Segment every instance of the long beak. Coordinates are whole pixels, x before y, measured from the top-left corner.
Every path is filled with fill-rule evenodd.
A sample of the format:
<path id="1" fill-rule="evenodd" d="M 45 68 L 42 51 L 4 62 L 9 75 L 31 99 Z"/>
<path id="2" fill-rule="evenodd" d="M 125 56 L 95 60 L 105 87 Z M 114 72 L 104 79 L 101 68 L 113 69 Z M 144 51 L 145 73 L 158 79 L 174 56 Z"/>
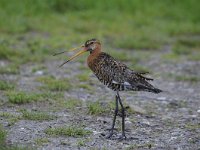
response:
<path id="1" fill-rule="evenodd" d="M 80 51 L 71 57 L 66 61 L 59 66 L 59 67 L 63 67 L 62 66 L 70 61 L 75 58 L 81 55 L 86 52 L 87 52 L 87 49 L 85 47 L 84 49 Z M 82 45 L 82 47 L 83 47 L 83 46 Z"/>
<path id="2" fill-rule="evenodd" d="M 65 53 L 65 52 L 69 52 L 67 51 L 61 51 L 63 52 L 58 52 L 53 54 L 53 56 L 54 56 Z M 84 47 L 84 45 L 77 47 L 69 50 L 69 51 L 73 51 L 82 47 Z"/>

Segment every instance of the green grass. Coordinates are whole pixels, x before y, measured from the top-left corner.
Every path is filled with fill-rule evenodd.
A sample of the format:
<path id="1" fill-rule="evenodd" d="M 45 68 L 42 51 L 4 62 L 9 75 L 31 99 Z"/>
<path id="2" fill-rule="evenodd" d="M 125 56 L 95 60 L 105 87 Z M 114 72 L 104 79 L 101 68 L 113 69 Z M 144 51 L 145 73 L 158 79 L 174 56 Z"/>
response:
<path id="1" fill-rule="evenodd" d="M 5 144 L 6 136 L 6 132 L 0 124 L 0 145 L 4 146 Z"/>
<path id="2" fill-rule="evenodd" d="M 6 94 L 10 103 L 17 104 L 23 104 L 37 101 L 52 100 L 56 100 L 64 97 L 63 93 L 58 92 L 58 93 L 47 92 L 41 93 L 37 93 L 31 92 L 33 93 L 22 91 L 6 91 Z"/>
<path id="3" fill-rule="evenodd" d="M 65 103 L 61 105 L 64 105 L 65 108 L 70 109 L 76 109 L 74 108 L 82 106 L 82 101 L 77 99 L 71 98 L 66 99 L 64 102 Z"/>
<path id="4" fill-rule="evenodd" d="M 76 78 L 80 79 L 79 80 L 79 81 L 84 82 L 89 80 L 90 74 L 92 72 L 84 71 L 85 72 L 77 75 L 76 74 Z"/>
<path id="5" fill-rule="evenodd" d="M 44 84 L 45 85 L 40 88 L 43 89 L 47 89 L 53 91 L 68 91 L 71 87 L 70 81 L 66 79 L 55 79 L 55 78 L 51 76 L 46 76 L 48 77 L 38 77 L 37 80 L 38 81 Z"/>
<path id="6" fill-rule="evenodd" d="M 5 81 L 0 80 L 0 90 L 10 90 L 14 89 L 15 85 L 14 87 L 14 84 L 9 83 Z"/>
<path id="7" fill-rule="evenodd" d="M 196 132 L 200 127 L 200 124 L 198 122 L 197 124 L 187 123 L 185 126 L 186 129 L 191 130 Z"/>
<path id="8" fill-rule="evenodd" d="M 87 83 L 83 83 L 85 84 L 79 84 L 75 86 L 81 88 L 91 91 L 89 92 L 92 92 L 94 88 L 90 85 Z"/>
<path id="9" fill-rule="evenodd" d="M 9 42 L 5 44 L 4 43 L 0 45 L 0 58 L 4 60 L 10 61 L 13 64 L 11 65 L 16 65 L 16 66 L 20 64 L 24 64 L 24 63 L 37 61 L 40 62 L 44 60 L 45 55 L 44 51 L 46 50 L 44 48 L 37 46 L 37 48 L 36 47 L 34 52 L 34 50 L 29 43 L 31 42 L 25 41 L 27 42 L 22 44 L 24 45 L 19 44 L 18 40 L 14 38 L 12 38 L 13 42 Z M 36 50 L 37 49 L 37 52 L 35 52 Z M 13 46 L 14 45 L 16 46 Z"/>
<path id="10" fill-rule="evenodd" d="M 200 81 L 200 78 L 198 76 L 188 75 L 182 75 L 172 74 L 172 73 L 167 75 L 171 78 L 173 78 L 177 81 L 182 81 L 187 82 L 196 83 Z"/>
<path id="11" fill-rule="evenodd" d="M 185 37 L 183 38 L 181 38 L 177 39 L 177 40 L 173 45 L 172 49 L 175 54 L 180 55 L 186 55 L 193 54 L 193 53 L 195 50 L 198 51 L 200 50 L 200 39 L 198 38 L 187 37 L 187 38 Z"/>
<path id="12" fill-rule="evenodd" d="M 150 69 L 148 69 L 148 68 L 141 65 L 134 65 L 130 67 L 132 68 L 130 69 L 132 69 L 137 72 L 149 72 L 150 74 Z"/>
<path id="13" fill-rule="evenodd" d="M 9 118 L 14 116 L 10 113 L 8 112 L 0 112 L 0 117 L 2 117 Z"/>
<path id="14" fill-rule="evenodd" d="M 96 102 L 91 102 L 87 104 L 88 114 L 93 115 L 103 115 L 101 114 L 109 113 L 109 111 L 113 108 L 111 107 L 113 106 L 111 102 L 109 105 L 104 105 L 104 104 L 99 102 L 99 101 Z"/>
<path id="15" fill-rule="evenodd" d="M 200 52 L 199 51 L 194 53 L 193 54 L 188 56 L 188 60 L 193 61 L 200 61 Z"/>
<path id="16" fill-rule="evenodd" d="M 22 116 L 24 119 L 31 120 L 43 121 L 46 120 L 52 120 L 56 118 L 55 116 L 48 114 L 50 113 L 44 112 L 40 112 L 42 111 L 38 112 L 31 111 L 25 110 L 20 111 L 22 112 Z"/>
<path id="17" fill-rule="evenodd" d="M 24 54 L 19 51 L 18 50 L 14 51 L 13 50 L 10 46 L 12 44 L 8 43 L 4 44 L 4 43 L 0 45 L 0 59 L 9 60 L 11 61 L 18 57 L 21 58 L 25 57 L 24 56 Z"/>
<path id="18" fill-rule="evenodd" d="M 35 143 L 39 146 L 43 145 L 49 142 L 49 139 L 47 138 L 37 138 L 36 140 L 35 138 Z"/>
<path id="19" fill-rule="evenodd" d="M 86 130 L 81 127 L 69 126 L 71 127 L 63 127 L 47 128 L 45 131 L 45 133 L 49 135 L 58 136 L 66 136 L 79 137 L 83 137 L 87 135 L 91 134 L 91 131 Z"/>
<path id="20" fill-rule="evenodd" d="M 6 137 L 7 133 L 0 124 L 0 146 L 1 150 L 26 150 L 31 148 L 26 147 L 16 146 L 10 146 L 6 144 Z"/>
<path id="21" fill-rule="evenodd" d="M 47 71 L 47 70 L 46 66 L 42 65 L 38 65 L 33 68 L 32 69 L 33 74 L 34 73 L 41 70 L 45 72 Z"/>
<path id="22" fill-rule="evenodd" d="M 39 100 L 41 98 L 40 94 L 33 93 L 29 93 L 20 91 L 21 92 L 14 91 L 10 91 L 6 93 L 8 94 L 7 95 L 9 102 L 16 104 L 22 104 L 31 102 Z"/>
<path id="23" fill-rule="evenodd" d="M 1 60 L 9 62 L 8 65 L 1 67 L 0 74 L 19 74 L 20 65 L 35 62 L 42 63 L 47 59 L 56 59 L 65 58 L 65 56 L 54 57 L 50 55 L 57 50 L 66 50 L 72 47 L 82 44 L 88 39 L 95 37 L 101 40 L 106 52 L 111 52 L 113 56 L 122 61 L 129 61 L 134 64 L 146 57 L 141 53 L 136 57 L 128 54 L 126 49 L 134 51 L 142 49 L 146 52 L 150 49 L 159 49 L 165 44 L 172 44 L 174 54 L 163 56 L 169 60 L 179 58 L 179 55 L 183 55 L 190 54 L 188 60 L 199 60 L 199 57 L 191 52 L 199 50 L 199 40 L 198 36 L 200 33 L 200 14 L 199 16 L 200 2 L 197 0 L 191 0 L 175 1 L 171 0 L 165 1 L 154 0 L 153 2 L 142 0 L 137 0 L 133 1 L 129 0 L 122 1 L 118 0 L 102 1 L 94 2 L 91 0 L 72 2 L 69 0 L 48 1 L 46 0 L 42 1 L 37 0 L 33 2 L 29 0 L 22 0 L 17 3 L 12 0 L 8 3 L 4 0 L 0 1 L 0 20 L 5 20 L 0 23 L 0 56 Z M 69 90 L 68 81 L 63 82 L 57 79 L 44 80 L 45 88 L 54 91 L 60 91 Z M 78 76 L 80 81 L 88 80 L 87 73 Z M 46 70 L 45 66 L 37 66 L 31 71 Z M 77 61 L 82 62 L 86 60 L 84 56 Z M 175 38 L 175 44 L 171 37 Z M 90 89 L 87 86 L 82 88 Z"/>
<path id="24" fill-rule="evenodd" d="M 81 139 L 82 140 L 77 141 L 77 145 L 78 147 L 85 146 L 85 141 Z"/>
<path id="25" fill-rule="evenodd" d="M 59 92 L 44 91 L 44 92 L 39 94 L 39 95 L 41 98 L 41 100 L 56 100 L 63 99 L 64 95 L 64 93 L 59 91 Z"/>
<path id="26" fill-rule="evenodd" d="M 13 64 L 9 64 L 11 65 L 6 65 L 8 66 L 1 67 L 0 72 L 0 74 L 19 74 L 20 70 L 19 72 L 19 65 Z"/>
<path id="27" fill-rule="evenodd" d="M 129 0 L 122 1 L 118 0 L 102 1 L 94 2 L 91 0 L 72 2 L 69 0 L 64 1 L 62 0 L 54 1 L 52 0 L 48 1 L 46 0 L 42 1 L 37 0 L 33 2 L 29 0 L 20 0 L 17 4 L 12 1 L 8 3 L 4 0 L 0 1 L 0 19 L 5 21 L 0 22 L 0 31 L 8 36 L 11 34 L 26 33 L 34 31 L 37 33 L 32 40 L 26 39 L 29 43 L 25 46 L 29 49 L 29 53 L 33 55 L 28 57 L 35 59 L 35 53 L 42 54 L 52 51 L 52 48 L 67 48 L 71 45 L 80 43 L 91 37 L 96 37 L 103 40 L 108 39 L 110 46 L 127 49 L 143 48 L 152 49 L 158 49 L 163 43 L 167 43 L 172 36 L 187 34 L 200 34 L 199 20 L 200 16 L 198 12 L 200 8 L 198 0 L 193 0 L 189 1 L 185 0 L 181 1 L 175 1 L 171 0 L 165 1 L 154 0 L 154 1 L 137 0 L 133 1 Z M 40 38 L 47 33 L 51 38 Z M 51 49 L 46 49 L 47 47 L 51 47 Z M 41 34 L 38 39 L 38 34 Z"/>
<path id="28" fill-rule="evenodd" d="M 199 52 L 200 48 L 200 39 L 195 37 L 190 37 L 190 36 L 188 37 L 181 37 L 176 40 L 172 45 L 172 51 L 170 53 L 166 54 L 165 54 L 161 57 L 165 60 L 169 60 L 169 61 L 173 60 L 177 61 L 182 59 L 180 58 L 185 58 L 182 60 L 187 60 L 198 61 L 200 60 L 200 56 Z M 182 57 L 183 56 L 185 57 Z"/>
<path id="29" fill-rule="evenodd" d="M 15 116 L 17 117 L 12 117 L 8 119 L 8 126 L 12 126 L 16 124 L 14 123 L 16 123 L 22 118 L 19 116 Z"/>
<path id="30" fill-rule="evenodd" d="M 175 53 L 171 52 L 172 53 L 169 53 L 162 55 L 162 58 L 165 62 L 166 60 L 169 61 L 178 61 L 180 58 L 180 56 Z"/>
<path id="31" fill-rule="evenodd" d="M 198 38 L 186 37 L 188 38 L 184 37 L 186 38 L 179 38 L 176 42 L 177 44 L 178 42 L 178 44 L 191 49 L 198 49 L 199 51 L 200 47 L 200 39 Z"/>
<path id="32" fill-rule="evenodd" d="M 0 112 L 0 117 L 1 117 L 5 118 L 8 122 L 8 126 L 12 126 L 13 125 L 21 119 L 21 116 L 9 113 L 10 112 Z"/>

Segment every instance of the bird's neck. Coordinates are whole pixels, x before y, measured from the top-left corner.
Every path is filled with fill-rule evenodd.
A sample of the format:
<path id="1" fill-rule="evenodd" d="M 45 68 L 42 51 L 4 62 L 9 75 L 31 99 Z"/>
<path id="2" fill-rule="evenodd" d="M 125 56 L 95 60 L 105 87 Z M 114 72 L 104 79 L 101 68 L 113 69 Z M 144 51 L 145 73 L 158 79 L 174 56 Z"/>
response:
<path id="1" fill-rule="evenodd" d="M 93 62 L 94 59 L 98 57 L 101 52 L 101 47 L 100 46 L 98 47 L 90 53 L 90 54 L 87 59 L 87 62 L 88 64 Z"/>

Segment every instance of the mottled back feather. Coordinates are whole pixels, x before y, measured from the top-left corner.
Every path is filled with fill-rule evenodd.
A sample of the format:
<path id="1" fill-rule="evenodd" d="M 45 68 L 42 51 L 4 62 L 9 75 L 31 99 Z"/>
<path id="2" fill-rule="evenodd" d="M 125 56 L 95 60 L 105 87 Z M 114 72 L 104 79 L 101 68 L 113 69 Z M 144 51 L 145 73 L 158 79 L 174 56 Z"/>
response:
<path id="1" fill-rule="evenodd" d="M 101 82 L 109 88 L 116 91 L 130 90 L 137 91 L 145 91 L 157 93 L 161 92 L 161 90 L 154 88 L 151 84 L 146 81 L 150 80 L 154 80 L 143 76 L 143 74 L 146 74 L 146 72 L 135 72 L 127 67 L 126 65 L 116 60 L 111 56 L 103 52 L 100 52 L 97 57 L 88 62 L 88 65 L 90 68 Z"/>

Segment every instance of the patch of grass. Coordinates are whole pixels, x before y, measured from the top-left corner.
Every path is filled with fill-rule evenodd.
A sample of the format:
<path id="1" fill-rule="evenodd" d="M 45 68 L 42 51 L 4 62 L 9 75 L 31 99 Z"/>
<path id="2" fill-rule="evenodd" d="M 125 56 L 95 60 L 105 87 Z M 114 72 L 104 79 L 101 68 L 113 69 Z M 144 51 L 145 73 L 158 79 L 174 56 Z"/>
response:
<path id="1" fill-rule="evenodd" d="M 39 95 L 41 98 L 41 100 L 46 100 L 51 99 L 56 100 L 60 99 L 64 97 L 64 93 L 62 92 L 52 92 L 46 91 L 44 92 L 39 94 Z"/>
<path id="2" fill-rule="evenodd" d="M 195 61 L 200 61 L 200 52 L 198 51 L 199 52 L 195 51 L 197 52 L 192 52 L 194 53 L 188 56 L 188 60 Z"/>
<path id="3" fill-rule="evenodd" d="M 192 49 L 199 49 L 200 47 L 200 39 L 198 38 L 194 38 L 189 37 L 185 38 L 179 38 L 176 43 L 185 47 Z"/>
<path id="4" fill-rule="evenodd" d="M 119 0 L 110 0 L 109 2 L 101 1 L 95 3 L 91 0 L 73 2 L 67 1 L 52 1 L 50 2 L 46 0 L 42 1 L 37 0 L 33 3 L 22 0 L 16 4 L 13 2 L 7 4 L 4 0 L 0 2 L 0 18 L 5 21 L 0 23 L 0 28 L 2 33 L 10 35 L 20 33 L 34 32 L 32 38 L 28 43 L 27 48 L 30 49 L 30 53 L 36 53 L 44 55 L 44 54 L 37 50 L 39 49 L 46 52 L 45 47 L 65 47 L 70 43 L 76 44 L 89 38 L 92 36 L 102 39 L 108 39 L 110 44 L 116 47 L 120 47 L 129 49 L 138 48 L 156 48 L 165 43 L 166 43 L 171 36 L 185 34 L 196 34 L 200 33 L 199 20 L 199 0 L 193 0 L 190 1 L 184 0 L 180 2 L 171 0 L 165 1 L 160 1 L 156 0 L 152 2 L 142 0 L 129 1 L 131 0 L 126 0 L 122 2 Z M 33 39 L 38 32 L 49 33 L 49 38 L 39 40 Z M 60 39 L 60 33 L 70 35 Z M 45 42 L 37 42 L 42 40 Z M 54 35 L 52 38 L 50 34 Z M 42 43 L 46 45 L 43 47 Z M 43 23 L 41 25 L 41 19 Z M 169 5 L 171 9 L 169 10 Z"/>
<path id="5" fill-rule="evenodd" d="M 92 133 L 90 132 L 92 131 L 86 130 L 80 127 L 71 126 L 69 127 L 63 127 L 47 128 L 45 131 L 45 133 L 49 135 L 58 136 L 66 136 L 79 137 L 83 137 Z"/>
<path id="6" fill-rule="evenodd" d="M 24 119 L 31 120 L 43 121 L 44 120 L 52 120 L 56 118 L 55 116 L 51 115 L 46 112 L 36 112 L 32 111 L 22 110 L 21 113 L 22 111 L 22 116 Z"/>
<path id="7" fill-rule="evenodd" d="M 26 147 L 14 146 L 8 146 L 6 143 L 6 137 L 7 133 L 0 124 L 0 149 L 3 150 L 28 150 L 26 149 L 30 150 L 31 149 L 27 147 L 25 148 Z"/>
<path id="8" fill-rule="evenodd" d="M 8 126 L 12 126 L 13 125 L 21 119 L 21 117 L 19 116 L 14 116 L 16 117 L 12 117 L 8 119 Z"/>
<path id="9" fill-rule="evenodd" d="M 32 69 L 33 74 L 34 73 L 40 70 L 42 70 L 46 71 L 47 70 L 46 66 L 42 65 L 38 65 L 33 68 Z"/>
<path id="10" fill-rule="evenodd" d="M 20 70 L 19 72 L 19 65 L 13 64 L 11 64 L 4 67 L 1 67 L 0 72 L 0 74 L 19 74 Z"/>
<path id="11" fill-rule="evenodd" d="M 90 115 L 100 115 L 106 113 L 104 112 L 108 112 L 108 108 L 105 107 L 107 106 L 103 106 L 99 101 L 95 102 L 91 102 L 87 104 L 88 112 Z"/>
<path id="12" fill-rule="evenodd" d="M 9 102 L 16 104 L 22 104 L 31 102 L 40 100 L 41 99 L 41 95 L 36 93 L 28 93 L 20 91 L 21 92 L 14 91 L 10 91 L 6 93 L 6 94 L 8 98 Z"/>
<path id="13" fill-rule="evenodd" d="M 8 112 L 0 112 L 0 117 L 2 117 L 9 118 L 14 116 L 10 113 Z"/>
<path id="14" fill-rule="evenodd" d="M 64 105 L 65 108 L 69 109 L 73 109 L 77 107 L 80 107 L 82 105 L 82 101 L 77 99 L 70 98 L 66 100 L 63 105 Z"/>
<path id="15" fill-rule="evenodd" d="M 2 147 L 5 146 L 6 134 L 6 132 L 0 124 L 0 144 Z"/>
<path id="16" fill-rule="evenodd" d="M 135 72 L 150 72 L 150 70 L 148 68 L 141 65 L 133 65 L 135 66 L 131 67 Z"/>
<path id="17" fill-rule="evenodd" d="M 195 124 L 189 123 L 188 122 L 185 126 L 186 129 L 195 131 L 199 129 L 200 127 L 200 123 Z"/>
<path id="18" fill-rule="evenodd" d="M 191 49 L 180 44 L 175 44 L 172 49 L 173 53 L 177 55 L 188 55 L 192 53 Z"/>
<path id="19" fill-rule="evenodd" d="M 181 38 L 177 39 L 177 41 L 173 44 L 172 51 L 175 55 L 183 55 L 187 56 L 191 58 L 193 55 L 194 57 L 195 50 L 200 50 L 200 40 L 197 38 L 187 37 L 189 38 Z"/>
<path id="20" fill-rule="evenodd" d="M 172 73 L 167 75 L 171 78 L 173 78 L 177 81 L 182 81 L 196 83 L 200 81 L 200 78 L 197 76 L 182 75 L 173 74 Z"/>
<path id="21" fill-rule="evenodd" d="M 87 83 L 83 83 L 85 84 L 78 84 L 77 87 L 85 89 L 91 91 L 93 91 L 93 87 Z"/>
<path id="22" fill-rule="evenodd" d="M 44 83 L 44 86 L 41 87 L 52 91 L 67 91 L 71 88 L 71 84 L 69 80 L 65 79 L 54 79 L 56 78 L 49 76 L 51 77 L 40 77 L 36 79 L 38 81 Z"/>
<path id="23" fill-rule="evenodd" d="M 89 80 L 89 76 L 90 72 L 88 72 L 84 71 L 84 73 L 76 75 L 76 78 L 80 79 L 79 80 L 79 81 L 84 82 Z"/>
<path id="24" fill-rule="evenodd" d="M 6 44 L 2 43 L 4 44 L 0 44 L 0 59 L 9 60 L 11 61 L 12 60 L 17 57 L 22 57 L 22 55 L 19 51 L 15 50 L 14 50 L 8 46 L 10 46 L 10 44 L 8 43 Z"/>
<path id="25" fill-rule="evenodd" d="M 112 54 L 110 52 L 110 56 L 111 54 L 112 56 L 118 60 L 123 61 L 130 61 L 130 58 L 127 52 L 125 51 L 121 51 L 123 50 L 119 51 L 121 50 L 114 50 L 113 49 Z"/>
<path id="26" fill-rule="evenodd" d="M 78 147 L 85 146 L 85 140 L 81 139 L 77 141 L 77 145 Z"/>
<path id="27" fill-rule="evenodd" d="M 148 35 L 146 38 L 145 35 L 146 37 L 145 33 L 142 37 L 142 35 L 139 36 L 139 35 L 133 39 L 134 38 L 129 38 L 134 35 L 129 35 L 123 38 L 117 38 L 113 45 L 113 46 L 124 49 L 144 49 L 142 48 L 149 49 L 157 49 L 161 46 L 162 42 L 161 42 L 155 37 L 154 37 L 151 39 L 149 39 Z M 152 34 L 153 36 L 155 35 L 153 34 Z"/>
<path id="28" fill-rule="evenodd" d="M 0 90 L 10 90 L 14 89 L 15 85 L 14 87 L 14 84 L 9 83 L 5 81 L 0 80 Z"/>
<path id="29" fill-rule="evenodd" d="M 167 107 L 171 109 L 174 109 L 187 107 L 188 104 L 186 100 L 180 100 L 178 101 L 174 101 L 167 104 Z"/>
<path id="30" fill-rule="evenodd" d="M 8 126 L 12 126 L 13 125 L 21 119 L 22 118 L 18 115 L 15 115 L 8 112 L 1 112 L 0 115 L 0 117 L 2 117 L 6 118 L 8 122 Z"/>
<path id="31" fill-rule="evenodd" d="M 180 56 L 174 53 L 170 53 L 162 55 L 162 59 L 171 61 L 174 60 L 175 60 L 175 61 L 180 59 Z"/>
<path id="32" fill-rule="evenodd" d="M 47 138 L 37 138 L 36 140 L 35 138 L 35 143 L 39 146 L 43 145 L 49 142 L 49 139 Z"/>

